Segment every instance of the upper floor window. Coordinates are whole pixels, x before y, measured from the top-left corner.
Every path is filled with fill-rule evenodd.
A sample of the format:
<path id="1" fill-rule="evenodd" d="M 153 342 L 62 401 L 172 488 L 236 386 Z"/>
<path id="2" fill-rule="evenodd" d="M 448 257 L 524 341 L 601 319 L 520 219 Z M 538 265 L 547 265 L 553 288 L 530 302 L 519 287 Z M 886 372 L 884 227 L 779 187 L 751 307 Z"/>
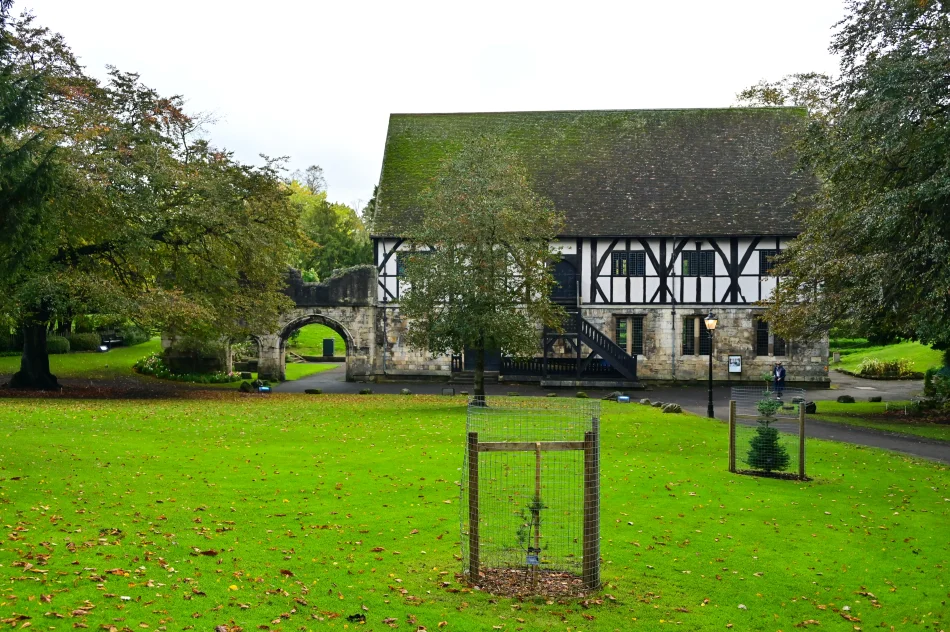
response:
<path id="1" fill-rule="evenodd" d="M 682 275 L 695 277 L 700 276 L 709 277 L 714 276 L 715 262 L 715 251 L 690 251 L 682 253 Z"/>
<path id="2" fill-rule="evenodd" d="M 646 257 L 644 251 L 614 251 L 612 254 L 612 268 L 611 275 L 616 277 L 635 276 L 645 276 L 645 265 Z"/>
<path id="3" fill-rule="evenodd" d="M 776 249 L 763 249 L 758 251 L 759 255 L 759 268 L 761 276 L 774 276 L 775 258 L 779 255 L 781 251 Z"/>

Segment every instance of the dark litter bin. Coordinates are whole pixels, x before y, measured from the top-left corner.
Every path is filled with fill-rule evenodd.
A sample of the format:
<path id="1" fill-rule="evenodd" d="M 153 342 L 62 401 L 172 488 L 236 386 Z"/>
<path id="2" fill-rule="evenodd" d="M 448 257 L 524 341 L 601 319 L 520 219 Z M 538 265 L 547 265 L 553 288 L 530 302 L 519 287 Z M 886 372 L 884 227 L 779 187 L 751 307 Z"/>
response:
<path id="1" fill-rule="evenodd" d="M 335 340 L 331 338 L 323 339 L 323 357 L 334 357 Z"/>

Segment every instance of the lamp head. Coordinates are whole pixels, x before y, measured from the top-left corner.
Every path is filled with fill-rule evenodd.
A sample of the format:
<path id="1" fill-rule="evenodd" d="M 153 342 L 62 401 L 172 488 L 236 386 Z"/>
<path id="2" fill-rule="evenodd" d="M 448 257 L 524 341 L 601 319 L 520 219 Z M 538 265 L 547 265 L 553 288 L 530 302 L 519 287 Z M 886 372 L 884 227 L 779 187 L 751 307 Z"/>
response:
<path id="1" fill-rule="evenodd" d="M 712 331 L 716 329 L 718 322 L 717 317 L 710 311 L 704 319 L 705 324 L 707 330 Z"/>

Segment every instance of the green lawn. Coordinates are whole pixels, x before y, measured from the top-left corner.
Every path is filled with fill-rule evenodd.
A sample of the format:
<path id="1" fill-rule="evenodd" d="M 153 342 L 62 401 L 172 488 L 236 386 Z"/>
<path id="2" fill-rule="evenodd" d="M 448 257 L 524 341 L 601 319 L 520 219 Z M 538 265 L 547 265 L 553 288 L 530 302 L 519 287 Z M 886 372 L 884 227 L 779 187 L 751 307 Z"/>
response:
<path id="1" fill-rule="evenodd" d="M 400 629 L 455 630 L 654 630 L 669 625 L 684 630 L 792 630 L 799 626 L 823 629 L 946 629 L 950 580 L 950 467 L 842 444 L 809 441 L 809 483 L 730 475 L 726 472 L 727 426 L 695 416 L 662 414 L 651 408 L 605 402 L 602 425 L 602 544 L 604 591 L 595 602 L 498 599 L 459 585 L 459 487 L 465 417 L 464 399 L 412 396 L 243 396 L 219 390 L 198 401 L 0 400 L 0 620 L 25 615 L 34 629 L 212 629 L 218 625 L 237 625 L 246 630 Z M 366 626 L 348 622 L 346 616 L 365 614 Z"/>
<path id="2" fill-rule="evenodd" d="M 346 355 L 346 347 L 345 342 L 339 334 L 328 327 L 318 324 L 313 324 L 302 327 L 299 331 L 296 340 L 288 340 L 288 349 L 300 355 L 323 356 L 323 339 L 332 337 L 335 341 L 334 350 L 335 356 L 341 357 Z"/>
<path id="3" fill-rule="evenodd" d="M 832 401 L 818 401 L 817 412 L 814 417 L 821 420 L 908 434 L 934 439 L 950 441 L 950 425 L 924 421 L 920 418 L 912 415 L 905 417 L 880 419 L 874 417 L 885 412 L 888 406 L 892 409 L 902 407 L 910 402 L 856 402 L 852 404 L 845 404 Z"/>
<path id="4" fill-rule="evenodd" d="M 89 352 L 49 355 L 51 372 L 59 378 L 68 378 L 110 379 L 130 375 L 135 362 L 143 357 L 161 350 L 160 339 L 156 337 L 147 342 L 129 347 L 117 347 L 105 353 Z M 0 356 L 0 375 L 11 375 L 19 370 L 20 356 Z"/>
<path id="5" fill-rule="evenodd" d="M 841 363 L 832 363 L 831 368 L 857 372 L 864 358 L 870 358 L 885 361 L 890 361 L 905 358 L 913 362 L 913 370 L 923 373 L 930 368 L 940 368 L 943 364 L 943 353 L 916 342 L 903 342 L 887 345 L 872 345 L 863 339 L 837 339 L 830 341 L 830 352 L 841 351 Z"/>
<path id="6" fill-rule="evenodd" d="M 319 363 L 287 363 L 285 371 L 285 376 L 287 381 L 297 380 L 308 376 L 337 368 L 343 366 L 339 363 L 327 363 L 321 362 Z"/>

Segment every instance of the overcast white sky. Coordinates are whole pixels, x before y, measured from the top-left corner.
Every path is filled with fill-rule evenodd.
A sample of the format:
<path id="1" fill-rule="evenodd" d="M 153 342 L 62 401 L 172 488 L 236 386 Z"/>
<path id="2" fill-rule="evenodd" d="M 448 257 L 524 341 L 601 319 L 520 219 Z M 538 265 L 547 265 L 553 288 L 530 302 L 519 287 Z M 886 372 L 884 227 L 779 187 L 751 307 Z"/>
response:
<path id="1" fill-rule="evenodd" d="M 316 163 L 324 168 L 331 200 L 352 204 L 367 202 L 378 180 L 389 113 L 414 112 L 721 107 L 733 106 L 736 92 L 758 81 L 804 71 L 836 72 L 837 60 L 827 52 L 833 25 L 844 16 L 843 0 L 653 0 L 546 2 L 472 0 L 468 2 L 395 0 L 385 2 L 274 0 L 268 2 L 236 0 L 16 0 L 15 10 L 32 9 L 40 23 L 62 33 L 91 74 L 104 77 L 106 63 L 140 73 L 144 82 L 163 93 L 185 95 L 191 110 L 214 113 L 220 121 L 209 130 L 214 144 L 230 149 L 244 162 L 259 162 L 258 153 L 289 156 L 292 170 Z"/>

